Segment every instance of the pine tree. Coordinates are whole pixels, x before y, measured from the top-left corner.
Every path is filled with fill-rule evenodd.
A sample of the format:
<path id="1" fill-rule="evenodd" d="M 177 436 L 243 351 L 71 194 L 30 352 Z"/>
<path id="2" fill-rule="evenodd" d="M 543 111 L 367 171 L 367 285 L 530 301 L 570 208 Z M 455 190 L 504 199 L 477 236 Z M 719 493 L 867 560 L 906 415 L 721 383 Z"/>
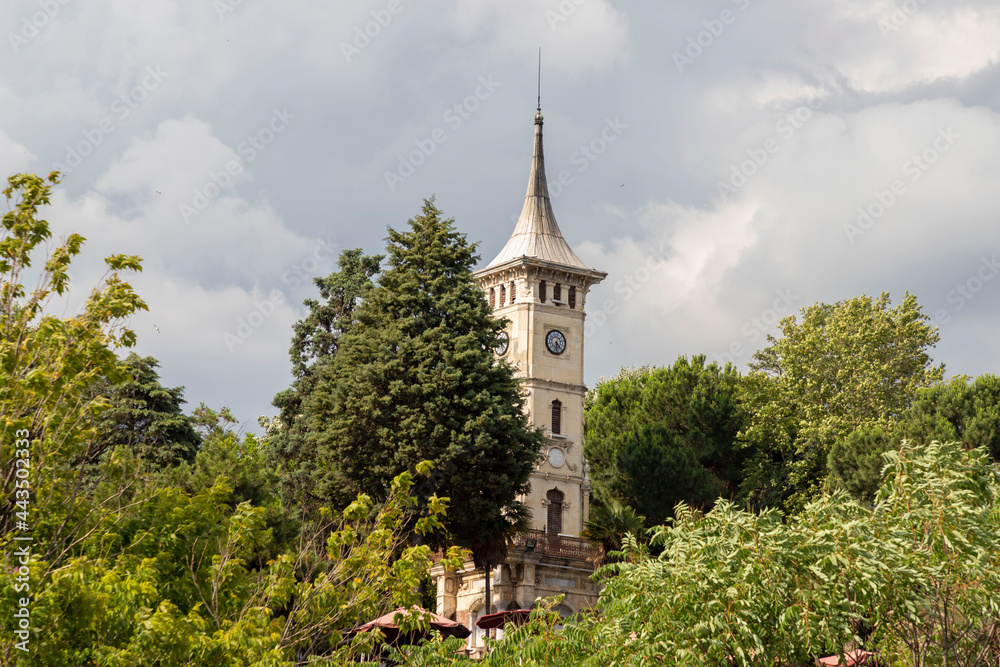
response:
<path id="1" fill-rule="evenodd" d="M 542 434 L 528 427 L 521 390 L 512 367 L 492 354 L 504 322 L 494 318 L 470 272 L 478 259 L 474 244 L 470 244 L 428 199 L 420 215 L 410 220 L 407 233 L 389 229 L 387 268 L 354 314 L 356 321 L 340 338 L 337 353 L 317 372 L 315 389 L 303 400 L 302 415 L 308 452 L 315 466 L 313 494 L 338 506 L 362 492 L 385 498 L 393 478 L 422 460 L 434 461 L 433 473 L 416 486 L 416 498 L 425 500 L 434 494 L 452 499 L 447 524 L 454 540 L 467 547 L 482 542 L 484 534 L 519 512 L 516 496 L 527 489 L 529 475 L 538 460 Z"/>
<path id="2" fill-rule="evenodd" d="M 741 375 L 730 365 L 723 368 L 708 362 L 703 354 L 691 358 L 681 357 L 670 367 L 625 369 L 615 378 L 601 381 L 587 396 L 585 450 L 590 464 L 595 498 L 601 504 L 622 503 L 647 516 L 649 525 L 658 525 L 672 515 L 675 505 L 682 501 L 692 506 L 709 507 L 720 497 L 734 497 L 740 485 L 744 455 L 734 449 L 736 435 L 746 420 L 736 398 Z"/>
<path id="3" fill-rule="evenodd" d="M 327 277 L 314 280 L 320 294 L 320 300 L 306 299 L 303 304 L 309 308 L 308 316 L 294 325 L 292 343 L 289 351 L 294 379 L 292 386 L 276 395 L 272 404 L 280 409 L 279 419 L 275 420 L 278 427 L 268 435 L 268 447 L 265 455 L 270 465 L 280 471 L 281 493 L 287 505 L 299 516 L 320 500 L 315 494 L 316 460 L 308 454 L 309 446 L 305 441 L 307 423 L 300 419 L 304 399 L 314 391 L 319 370 L 330 364 L 339 348 L 341 338 L 355 322 L 355 310 L 374 286 L 372 279 L 379 271 L 383 255 L 364 255 L 360 248 L 342 251 L 338 261 L 338 270 Z"/>
<path id="4" fill-rule="evenodd" d="M 103 380 L 98 386 L 94 394 L 108 397 L 111 406 L 97 418 L 98 439 L 104 452 L 118 446 L 126 446 L 155 468 L 173 467 L 183 461 L 192 463 L 202 442 L 191 421 L 182 411 L 184 387 L 169 388 L 161 386 L 157 370 L 159 363 L 154 357 L 142 357 L 132 352 L 121 365 L 128 377 L 124 381 L 114 382 Z"/>

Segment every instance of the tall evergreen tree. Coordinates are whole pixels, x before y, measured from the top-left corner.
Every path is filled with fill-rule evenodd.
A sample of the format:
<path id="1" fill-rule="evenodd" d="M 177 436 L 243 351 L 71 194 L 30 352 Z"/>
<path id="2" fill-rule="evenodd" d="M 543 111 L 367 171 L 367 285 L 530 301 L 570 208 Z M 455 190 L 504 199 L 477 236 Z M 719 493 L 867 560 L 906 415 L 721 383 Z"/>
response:
<path id="1" fill-rule="evenodd" d="M 339 338 L 337 353 L 317 371 L 315 388 L 304 399 L 301 412 L 309 457 L 315 467 L 312 491 L 323 500 L 342 506 L 360 491 L 384 498 L 394 477 L 422 460 L 434 461 L 433 472 L 416 485 L 416 497 L 422 501 L 434 494 L 452 499 L 447 525 L 457 543 L 472 547 L 520 511 L 515 498 L 527 489 L 529 475 L 538 460 L 542 434 L 529 428 L 520 387 L 512 367 L 493 356 L 504 322 L 495 318 L 470 274 L 478 258 L 474 248 L 428 199 L 405 233 L 389 228 L 387 268 L 354 313 L 356 322 Z"/>
<path id="2" fill-rule="evenodd" d="M 350 249 L 342 252 L 339 258 L 337 271 L 328 276 L 313 279 L 321 299 L 306 299 L 303 304 L 309 308 L 306 318 L 294 325 L 292 343 L 289 351 L 294 379 L 292 386 L 276 395 L 272 403 L 281 410 L 276 426 L 269 435 L 265 456 L 271 465 L 280 472 L 281 492 L 287 505 L 301 511 L 322 500 L 315 494 L 316 460 L 309 453 L 309 446 L 304 439 L 309 426 L 300 418 L 304 400 L 316 389 L 316 379 L 320 370 L 331 363 L 340 346 L 340 340 L 355 322 L 355 312 L 374 285 L 372 278 L 378 274 L 383 255 L 364 255 L 361 249 Z"/>
<path id="3" fill-rule="evenodd" d="M 111 406 L 96 419 L 97 437 L 103 451 L 119 446 L 128 446 L 137 455 L 155 468 L 165 468 L 193 461 L 202 443 L 201 438 L 195 430 L 191 419 L 182 412 L 184 387 L 165 388 L 159 383 L 158 362 L 154 357 L 143 357 L 132 352 L 121 365 L 127 378 L 122 381 L 102 380 L 95 391 L 96 395 L 107 397 Z"/>

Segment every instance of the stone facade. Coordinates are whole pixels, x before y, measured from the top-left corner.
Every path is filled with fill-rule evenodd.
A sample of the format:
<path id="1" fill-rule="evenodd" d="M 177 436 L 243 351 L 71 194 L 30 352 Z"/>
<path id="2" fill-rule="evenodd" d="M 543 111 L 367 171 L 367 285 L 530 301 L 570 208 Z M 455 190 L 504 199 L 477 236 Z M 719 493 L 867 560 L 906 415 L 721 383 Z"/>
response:
<path id="1" fill-rule="evenodd" d="M 530 477 L 530 491 L 520 499 L 532 510 L 533 534 L 520 538 L 512 548 L 507 562 L 493 569 L 491 583 L 492 611 L 530 607 L 536 598 L 565 594 L 560 612 L 568 616 L 596 603 L 597 587 L 589 578 L 594 568 L 586 541 L 579 538 L 589 514 L 590 484 L 583 448 L 585 386 L 583 382 L 585 302 L 590 289 L 607 275 L 585 265 L 563 239 L 553 214 L 545 177 L 542 138 L 542 113 L 535 117 L 535 147 L 524 208 L 509 242 L 489 265 L 475 274 L 480 286 L 497 315 L 510 321 L 507 346 L 496 352 L 516 366 L 526 393 L 530 422 L 546 430 L 545 457 Z M 446 573 L 439 566 L 431 572 L 437 588 L 437 613 L 465 623 L 474 630 L 469 647 L 480 650 L 482 633 L 472 625 L 485 613 L 485 573 L 469 564 L 461 573 Z"/>

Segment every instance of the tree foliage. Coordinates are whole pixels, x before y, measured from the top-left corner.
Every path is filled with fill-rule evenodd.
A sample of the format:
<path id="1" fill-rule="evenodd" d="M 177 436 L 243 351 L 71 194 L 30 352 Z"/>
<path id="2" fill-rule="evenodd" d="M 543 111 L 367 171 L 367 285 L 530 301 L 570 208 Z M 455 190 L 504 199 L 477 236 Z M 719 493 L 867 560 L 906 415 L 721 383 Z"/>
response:
<path id="1" fill-rule="evenodd" d="M 105 448 L 128 447 L 140 458 L 156 469 L 171 467 L 183 462 L 192 462 L 201 446 L 201 440 L 190 418 L 183 414 L 181 406 L 184 402 L 183 387 L 168 388 L 161 386 L 156 368 L 160 365 L 154 357 L 143 357 L 132 352 L 121 365 L 125 379 L 117 382 L 104 379 L 94 388 L 94 393 L 107 398 L 109 405 L 97 419 L 97 439 Z"/>
<path id="2" fill-rule="evenodd" d="M 57 178 L 11 177 L 6 194 L 14 209 L 3 217 L 4 236 L 0 241 L 0 333 L 0 457 L 3 461 L 0 597 L 7 613 L 0 621 L 0 663 L 43 666 L 261 665 L 285 667 L 323 659 L 345 665 L 364 648 L 363 642 L 341 643 L 355 622 L 419 600 L 418 586 L 431 566 L 429 546 L 410 546 L 412 532 L 422 535 L 440 531 L 447 502 L 433 495 L 420 498 L 420 520 L 410 521 L 418 502 L 412 492 L 415 482 L 431 473 L 432 465 L 424 462 L 392 479 L 381 501 L 361 493 L 340 512 L 325 511 L 286 548 L 275 550 L 270 514 L 274 480 L 260 468 L 261 442 L 251 435 L 240 439 L 227 427 L 231 416 L 201 408 L 194 417 L 207 436 L 195 459 L 157 472 L 138 457 L 129 439 L 104 451 L 98 426 L 112 405 L 94 386 L 132 382 L 114 351 L 136 341 L 124 320 L 145 305 L 118 273 L 140 268 L 137 257 L 108 257 L 109 274 L 85 302 L 81 314 L 64 319 L 49 314 L 51 299 L 67 294 L 69 260 L 79 253 L 84 239 L 73 234 L 44 259 L 36 289 L 29 291 L 22 284 L 40 244 L 49 237 L 48 224 L 37 216 Z M 29 599 L 30 620 L 25 652 L 17 647 L 19 622 L 11 613 Z M 14 445 L 28 439 L 28 476 L 14 474 Z M 79 464 L 103 453 L 97 477 L 84 486 Z M 464 562 L 468 554 L 454 548 L 443 556 L 446 568 Z M 31 536 L 27 553 L 14 537 Z"/>
<path id="3" fill-rule="evenodd" d="M 740 485 L 742 454 L 732 447 L 745 419 L 736 399 L 740 376 L 730 365 L 720 368 L 699 355 L 689 359 L 680 357 L 672 367 L 627 369 L 614 378 L 601 382 L 587 395 L 585 449 L 590 466 L 595 496 L 602 503 L 620 502 L 645 515 L 654 526 L 669 517 L 678 501 L 709 508 L 719 496 L 732 497 Z"/>
<path id="4" fill-rule="evenodd" d="M 361 491 L 382 497 L 393 477 L 423 459 L 435 462 L 434 472 L 416 488 L 418 497 L 427 498 L 433 493 L 450 498 L 462 510 L 449 516 L 448 526 L 459 545 L 472 546 L 491 525 L 503 525 L 503 515 L 510 515 L 539 456 L 541 434 L 528 428 L 521 391 L 512 368 L 492 355 L 504 322 L 494 318 L 470 272 L 477 258 L 475 250 L 429 200 L 420 215 L 410 220 L 408 232 L 389 230 L 387 268 L 354 312 L 356 322 L 341 336 L 337 353 L 318 373 L 315 390 L 304 400 L 302 412 L 309 450 L 303 456 L 315 467 L 314 494 L 335 506 Z"/>
<path id="5" fill-rule="evenodd" d="M 832 304 L 817 304 L 801 310 L 801 322 L 793 315 L 780 320 L 781 338 L 768 337 L 769 346 L 756 353 L 742 393 L 751 416 L 739 439 L 753 454 L 744 496 L 754 506 L 801 506 L 817 491 L 826 475 L 828 456 L 835 441 L 864 426 L 889 428 L 908 407 L 918 389 L 933 385 L 943 377 L 943 366 L 932 367 L 928 350 L 938 342 L 937 330 L 929 325 L 914 296 L 907 294 L 899 305 L 892 307 L 888 293 L 876 299 L 864 296 Z"/>
<path id="6" fill-rule="evenodd" d="M 68 295 L 70 262 L 82 249 L 84 238 L 72 233 L 34 268 L 38 276 L 35 288 L 29 291 L 24 284 L 32 268 L 32 257 L 51 236 L 48 223 L 38 217 L 39 208 L 50 203 L 51 187 L 59 181 L 55 172 L 46 179 L 27 174 L 12 175 L 4 192 L 11 210 L 3 215 L 0 242 L 0 275 L 4 276 L 0 296 L 0 458 L 4 463 L 0 493 L 0 534 L 9 539 L 14 535 L 16 502 L 24 497 L 15 492 L 14 435 L 26 433 L 30 441 L 31 501 L 30 527 L 45 546 L 41 558 L 51 564 L 73 551 L 99 518 L 112 511 L 117 498 L 103 504 L 87 506 L 82 490 L 81 462 L 94 461 L 103 450 L 95 423 L 108 401 L 91 390 L 99 382 L 124 380 L 114 349 L 131 347 L 136 335 L 124 325 L 129 316 L 147 306 L 121 277 L 121 272 L 141 270 L 140 258 L 118 254 L 104 259 L 109 272 L 92 291 L 78 314 L 64 319 L 51 314 L 55 301 Z"/>
<path id="7" fill-rule="evenodd" d="M 379 273 L 382 255 L 365 256 L 360 249 L 343 250 L 338 262 L 338 270 L 327 277 L 314 279 L 321 300 L 306 299 L 303 304 L 309 308 L 306 318 L 294 324 L 292 343 L 289 351 L 294 379 L 291 387 L 278 393 L 272 403 L 281 410 L 272 427 L 269 439 L 268 462 L 280 470 L 281 490 L 286 503 L 297 508 L 296 515 L 308 515 L 324 501 L 316 492 L 317 478 L 322 476 L 306 437 L 309 430 L 309 421 L 302 418 L 303 403 L 315 390 L 320 371 L 330 364 L 340 346 L 341 339 L 356 321 L 355 312 L 374 285 L 372 278 Z"/>
<path id="8" fill-rule="evenodd" d="M 941 383 L 918 390 L 909 408 L 888 426 L 862 427 L 837 440 L 831 449 L 828 460 L 829 480 L 833 485 L 847 490 L 858 499 L 868 502 L 874 497 L 881 474 L 881 454 L 897 447 L 903 440 L 928 441 L 960 441 L 968 448 L 983 448 L 995 461 L 1000 460 L 1000 378 L 992 375 L 982 375 L 970 383 L 968 376 L 956 376 L 948 383 Z"/>
<path id="9" fill-rule="evenodd" d="M 622 551 L 626 541 L 630 536 L 640 542 L 645 538 L 645 517 L 637 514 L 633 509 L 617 501 L 613 501 L 607 505 L 595 505 L 590 508 L 590 515 L 585 524 L 585 528 L 581 536 L 598 548 L 601 562 L 616 560 L 615 554 Z"/>
<path id="10" fill-rule="evenodd" d="M 626 540 L 626 560 L 605 566 L 598 574 L 603 584 L 598 613 L 586 613 L 559 629 L 560 620 L 539 610 L 528 625 L 508 633 L 480 664 L 612 666 L 661 664 L 704 667 L 723 665 L 805 665 L 822 656 L 840 656 L 856 647 L 877 652 L 886 665 L 994 665 L 1000 656 L 1000 536 L 1000 471 L 981 450 L 965 451 L 958 443 L 907 446 L 886 454 L 885 475 L 873 507 L 862 507 L 843 492 L 824 494 L 792 516 L 772 508 L 753 514 L 723 499 L 704 517 L 682 505 L 667 524 L 654 530 L 654 541 L 663 551 L 654 558 L 633 540 Z M 408 650 L 417 664 L 453 664 L 436 645 Z"/>

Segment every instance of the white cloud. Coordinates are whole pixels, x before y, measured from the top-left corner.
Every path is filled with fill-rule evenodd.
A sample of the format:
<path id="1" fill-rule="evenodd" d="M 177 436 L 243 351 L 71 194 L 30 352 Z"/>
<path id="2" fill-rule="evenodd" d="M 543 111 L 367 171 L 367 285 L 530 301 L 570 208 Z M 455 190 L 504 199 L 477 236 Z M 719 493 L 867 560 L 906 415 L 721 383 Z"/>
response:
<path id="1" fill-rule="evenodd" d="M 1000 207 L 1000 167 L 994 157 L 1000 150 L 1000 115 L 981 108 L 966 108 L 952 100 L 886 104 L 852 113 L 819 112 L 779 148 L 728 202 L 719 201 L 703 210 L 670 203 L 646 206 L 632 216 L 645 234 L 617 238 L 601 247 L 585 243 L 578 250 L 588 263 L 609 272 L 608 283 L 596 289 L 589 304 L 592 349 L 599 358 L 613 357 L 621 364 L 653 359 L 666 364 L 672 355 L 663 351 L 663 339 L 669 340 L 676 353 L 704 352 L 718 356 L 737 343 L 741 362 L 763 343 L 763 331 L 747 324 L 767 312 L 770 326 L 776 322 L 772 306 L 782 293 L 791 294 L 795 310 L 820 300 L 830 302 L 864 293 L 915 291 L 929 314 L 942 308 L 958 316 L 944 295 L 981 263 L 984 229 L 995 228 L 995 216 Z M 845 232 L 847 226 L 857 229 L 858 208 L 877 211 L 879 199 L 890 204 L 851 240 Z M 733 146 L 734 164 L 747 157 L 744 151 L 757 145 Z M 650 263 L 648 273 L 642 267 L 660 252 L 666 261 Z M 902 186 L 900 195 L 891 192 L 894 180 Z M 727 181 L 729 169 L 721 168 L 720 177 Z"/>
<path id="2" fill-rule="evenodd" d="M 58 236 L 73 230 L 89 238 L 73 276 L 81 290 L 103 273 L 102 256 L 122 252 L 143 255 L 147 269 L 135 282 L 154 310 L 136 319 L 144 351 L 162 358 L 164 374 L 213 405 L 264 405 L 287 381 L 288 326 L 311 289 L 307 278 L 333 270 L 332 258 L 319 262 L 315 237 L 335 233 L 348 246 L 379 252 L 387 223 L 398 227 L 426 195 L 437 192 L 470 240 L 491 239 L 479 249 L 487 257 L 499 250 L 509 210 L 523 192 L 528 145 L 511 147 L 505 124 L 533 110 L 535 56 L 542 45 L 551 131 L 547 134 L 551 170 L 578 168 L 569 157 L 607 117 L 625 119 L 629 132 L 585 171 L 571 172 L 578 185 L 556 203 L 558 219 L 582 256 L 611 275 L 588 300 L 593 326 L 608 298 L 615 310 L 588 340 L 587 369 L 612 374 L 621 364 L 670 363 L 678 353 L 721 352 L 736 342 L 755 349 L 742 327 L 772 308 L 779 290 L 792 290 L 796 307 L 868 293 L 914 291 L 925 306 L 951 314 L 939 354 L 967 361 L 968 372 L 1000 371 L 995 331 L 1000 325 L 1000 282 L 994 281 L 959 311 L 946 295 L 975 271 L 982 255 L 997 245 L 995 212 L 1000 209 L 998 60 L 1000 11 L 995 0 L 928 0 L 895 31 L 883 37 L 878 21 L 912 0 L 814 0 L 796 3 L 752 2 L 691 66 L 678 73 L 671 55 L 731 3 L 588 0 L 400 0 L 403 8 L 349 64 L 341 47 L 390 5 L 388 0 L 339 3 L 293 0 L 283 3 L 223 0 L 234 11 L 218 14 L 213 3 L 148 0 L 140 13 L 129 0 L 72 0 L 28 45 L 0 59 L 0 169 L 46 172 L 104 118 L 115 120 L 115 129 L 57 191 L 49 218 Z M 484 72 L 505 83 L 502 92 L 430 158 L 404 191 L 388 192 L 383 173 L 441 122 L 441 111 L 470 94 L 470 86 Z M 843 229 L 902 172 L 902 164 L 950 125 L 962 138 L 851 245 Z M 726 202 L 712 201 L 717 186 L 770 136 L 781 139 L 781 149 Z M 249 161 L 238 145 L 286 103 L 297 119 L 261 160 Z M 232 355 L 221 339 L 274 288 L 289 297 Z M 178 210 L 238 156 L 246 169 L 186 225 Z M 157 65 L 168 75 L 124 120 L 110 108 Z M 795 108 L 822 93 L 830 97 L 787 139 L 776 127 Z M 0 6 L 0 25 L 15 29 L 37 0 L 18 0 Z M 628 276 L 646 279 L 628 300 L 615 287 Z M 662 246 L 664 260 L 635 273 Z"/>
<path id="3" fill-rule="evenodd" d="M 849 19 L 841 29 L 848 28 L 855 36 L 851 41 L 838 40 L 833 60 L 858 89 L 869 92 L 891 91 L 948 78 L 964 78 L 997 62 L 1000 57 L 1000 8 L 988 3 L 963 3 L 956 5 L 909 0 L 905 3 L 892 0 L 881 0 L 874 2 L 844 2 L 839 9 L 839 18 Z M 835 7 L 830 18 L 836 26 L 838 12 Z"/>
<path id="4" fill-rule="evenodd" d="M 29 170 L 29 167 L 36 158 L 26 147 L 14 140 L 0 129 L 0 174 L 8 175 Z"/>

